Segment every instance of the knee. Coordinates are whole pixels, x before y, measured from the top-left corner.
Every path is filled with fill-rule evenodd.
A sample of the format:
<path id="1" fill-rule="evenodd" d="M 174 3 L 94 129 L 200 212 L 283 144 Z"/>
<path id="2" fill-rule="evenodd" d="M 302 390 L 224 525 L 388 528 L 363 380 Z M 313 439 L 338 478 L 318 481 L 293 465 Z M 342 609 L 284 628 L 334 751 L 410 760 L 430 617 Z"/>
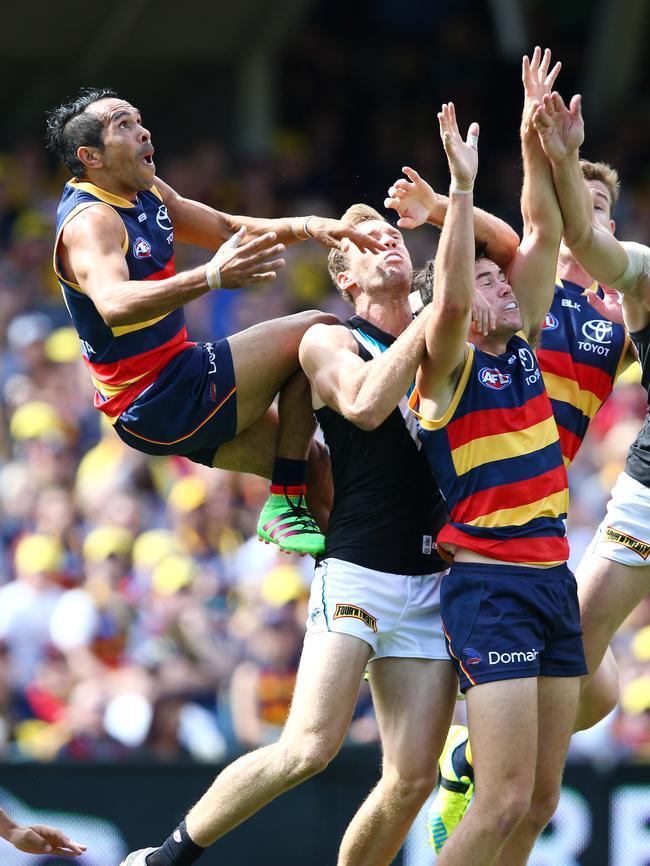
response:
<path id="1" fill-rule="evenodd" d="M 599 670 L 595 678 L 590 681 L 581 693 L 575 727 L 576 731 L 585 730 L 592 727 L 612 712 L 617 706 L 620 695 L 620 689 L 617 671 Z"/>
<path id="2" fill-rule="evenodd" d="M 305 735 L 299 739 L 294 739 L 289 742 L 279 741 L 278 746 L 282 753 L 281 759 L 285 776 L 293 784 L 297 784 L 318 773 L 325 769 L 338 752 L 338 746 L 323 736 L 313 736 Z"/>
<path id="3" fill-rule="evenodd" d="M 391 800 L 409 806 L 419 807 L 425 801 L 432 791 L 437 781 L 437 768 L 435 764 L 431 767 L 403 768 L 390 767 L 384 764 L 381 782 L 389 794 Z"/>
<path id="4" fill-rule="evenodd" d="M 340 323 L 338 317 L 332 314 L 316 310 L 309 310 L 295 314 L 299 319 L 305 330 L 316 324 L 336 324 Z"/>
<path id="5" fill-rule="evenodd" d="M 515 829 L 531 810 L 531 795 L 529 791 L 513 788 L 507 791 L 496 794 L 492 791 L 481 797 L 480 790 L 477 786 L 476 793 L 476 800 L 473 807 L 481 810 L 485 816 L 485 824 L 489 823 L 497 834 L 505 840 Z"/>
<path id="6" fill-rule="evenodd" d="M 537 835 L 541 834 L 552 818 L 557 808 L 559 801 L 560 793 L 559 786 L 552 790 L 546 791 L 535 792 L 532 797 L 530 807 L 523 820 Z"/>

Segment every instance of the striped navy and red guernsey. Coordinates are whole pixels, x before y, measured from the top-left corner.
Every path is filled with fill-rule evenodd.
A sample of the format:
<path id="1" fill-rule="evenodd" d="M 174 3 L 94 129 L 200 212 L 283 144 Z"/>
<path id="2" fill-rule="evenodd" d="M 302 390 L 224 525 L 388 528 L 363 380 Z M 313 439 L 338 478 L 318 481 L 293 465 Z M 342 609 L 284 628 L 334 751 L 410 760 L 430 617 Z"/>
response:
<path id="1" fill-rule="evenodd" d="M 557 424 L 565 465 L 569 466 L 579 450 L 590 423 L 601 406 L 612 391 L 616 380 L 624 366 L 630 342 L 624 327 L 605 318 L 588 303 L 588 292 L 595 292 L 602 297 L 603 292 L 596 282 L 586 290 L 570 281 L 557 278 L 554 298 L 542 330 L 537 355 Z"/>
<path id="2" fill-rule="evenodd" d="M 438 551 L 452 555 L 459 546 L 492 558 L 515 563 L 550 565 L 566 562 L 569 552 L 565 525 L 568 503 L 568 483 L 556 425 L 534 352 L 520 335 L 510 338 L 503 356 L 490 355 L 468 343 L 468 356 L 451 404 L 440 419 L 427 419 L 419 413 L 419 394 L 414 390 L 409 405 L 419 419 L 419 435 L 434 475 L 446 500 L 452 519 L 438 534 Z"/>
<path id="3" fill-rule="evenodd" d="M 95 386 L 95 406 L 113 421 L 156 379 L 160 371 L 178 354 L 195 343 L 188 342 L 183 309 L 178 309 L 158 317 L 134 324 L 110 327 L 106 324 L 89 296 L 63 272 L 59 255 L 59 244 L 63 228 L 84 209 L 94 206 L 108 206 L 120 217 L 124 226 L 123 250 L 130 280 L 160 280 L 174 275 L 173 227 L 165 205 L 156 187 L 139 192 L 134 202 L 111 194 L 88 182 L 72 180 L 66 184 L 57 212 L 54 266 L 71 318 L 81 340 L 81 350 Z"/>

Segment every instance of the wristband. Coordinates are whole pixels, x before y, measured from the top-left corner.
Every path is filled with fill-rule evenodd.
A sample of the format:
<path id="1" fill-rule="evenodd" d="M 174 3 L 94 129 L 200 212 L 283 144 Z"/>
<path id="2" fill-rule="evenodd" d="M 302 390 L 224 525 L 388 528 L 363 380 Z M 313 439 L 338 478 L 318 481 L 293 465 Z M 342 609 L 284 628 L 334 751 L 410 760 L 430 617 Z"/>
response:
<path id="1" fill-rule="evenodd" d="M 312 233 L 309 229 L 308 224 L 313 215 L 310 215 L 306 217 L 296 217 L 291 220 L 290 225 L 292 233 L 295 238 L 302 241 L 313 237 Z"/>
<path id="2" fill-rule="evenodd" d="M 206 267 L 206 280 L 210 290 L 215 290 L 221 288 L 220 270 L 218 262 L 212 260 Z"/>
<path id="3" fill-rule="evenodd" d="M 469 185 L 464 184 L 460 184 L 452 177 L 450 188 L 450 193 L 458 194 L 463 195 L 469 195 L 473 193 L 474 184 L 473 180 Z"/>

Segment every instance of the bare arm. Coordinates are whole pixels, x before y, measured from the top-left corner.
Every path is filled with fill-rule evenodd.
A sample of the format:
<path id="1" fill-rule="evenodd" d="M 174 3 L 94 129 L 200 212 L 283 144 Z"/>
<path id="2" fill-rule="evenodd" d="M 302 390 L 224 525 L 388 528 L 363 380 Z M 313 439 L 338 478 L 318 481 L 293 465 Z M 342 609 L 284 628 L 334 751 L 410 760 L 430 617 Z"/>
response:
<path id="1" fill-rule="evenodd" d="M 550 164 L 543 150 L 533 123 L 533 116 L 545 93 L 549 92 L 560 69 L 559 62 L 549 71 L 551 55 L 547 48 L 542 56 L 540 48 L 536 47 L 530 60 L 526 55 L 522 62 L 522 80 L 524 88 L 524 103 L 520 133 L 524 168 L 521 204 L 524 227 L 524 237 L 511 266 L 509 278 L 521 310 L 526 334 L 531 344 L 536 341 L 553 298 L 559 248 L 563 227 L 561 210 L 556 196 Z"/>
<path id="2" fill-rule="evenodd" d="M 385 207 L 392 208 L 399 214 L 398 227 L 412 229 L 426 222 L 439 228 L 443 225 L 449 205 L 449 197 L 436 192 L 413 168 L 406 166 L 402 170 L 407 177 L 396 180 L 388 191 L 388 196 L 384 202 Z M 473 211 L 474 231 L 477 242 L 486 246 L 486 255 L 506 271 L 508 269 L 519 245 L 519 236 L 506 222 L 474 205 Z"/>
<path id="3" fill-rule="evenodd" d="M 74 857 L 84 853 L 86 846 L 72 841 L 64 834 L 60 830 L 43 825 L 23 826 L 16 824 L 4 811 L 0 809 L 0 837 L 5 839 L 19 850 L 33 854 L 50 854 L 65 857 Z"/>
<path id="4" fill-rule="evenodd" d="M 619 242 L 606 230 L 596 224 L 593 217 L 593 204 L 589 190 L 584 180 L 579 161 L 579 149 L 584 139 L 584 123 L 582 117 L 580 96 L 574 96 L 568 109 L 559 93 L 554 93 L 543 98 L 542 103 L 535 113 L 534 123 L 539 135 L 541 143 L 551 163 L 555 186 L 563 217 L 565 242 L 582 267 L 599 282 L 610 285 L 623 274 L 627 265 L 627 257 Z"/>
<path id="5" fill-rule="evenodd" d="M 154 182 L 162 196 L 172 220 L 176 239 L 208 249 L 214 250 L 244 225 L 250 238 L 258 238 L 272 231 L 284 245 L 313 238 L 324 246 L 341 248 L 342 239 L 347 238 L 361 249 L 376 252 L 385 248 L 381 242 L 368 236 L 340 220 L 321 217 L 315 215 L 269 219 L 227 214 L 196 201 L 183 197 L 159 179 Z"/>
<path id="6" fill-rule="evenodd" d="M 363 430 L 373 430 L 387 418 L 406 394 L 413 381 L 424 352 L 425 343 L 424 334 L 429 312 L 427 307 L 408 327 L 389 348 L 378 357 L 365 363 L 356 352 L 356 342 L 347 329 L 337 326 L 315 325 L 306 332 L 301 343 L 299 353 L 301 364 L 311 383 L 315 409 L 324 403 Z"/>
<path id="7" fill-rule="evenodd" d="M 426 354 L 418 372 L 417 385 L 420 396 L 420 412 L 432 418 L 444 412 L 448 405 L 467 354 L 467 337 L 475 288 L 474 257 L 473 204 L 472 189 L 478 163 L 476 148 L 479 130 L 477 123 L 470 126 L 466 144 L 462 141 L 457 126 L 454 107 L 452 103 L 443 106 L 438 116 L 441 134 L 451 173 L 450 203 L 442 230 L 436 257 L 432 310 L 426 329 Z"/>
<path id="8" fill-rule="evenodd" d="M 614 287 L 624 294 L 623 313 L 626 325 L 630 331 L 641 330 L 650 320 L 650 249 L 642 245 L 620 242 L 608 231 L 594 221 L 592 197 L 582 175 L 579 160 L 579 148 L 584 138 L 584 124 L 581 112 L 581 100 L 579 95 L 574 96 L 568 108 L 559 94 L 554 92 L 551 96 L 546 96 L 535 113 L 534 122 L 544 149 L 552 165 L 554 182 L 563 217 L 565 242 L 583 269 L 601 284 Z"/>
<path id="9" fill-rule="evenodd" d="M 206 266 L 201 266 L 165 279 L 137 281 L 130 280 L 123 250 L 124 226 L 118 216 L 109 207 L 98 205 L 87 208 L 71 220 L 64 228 L 60 242 L 60 253 L 66 272 L 93 301 L 104 321 L 111 327 L 137 323 L 166 314 L 209 291 Z M 274 278 L 276 270 L 284 265 L 284 260 L 278 257 L 284 249 L 271 234 L 226 249 L 220 261 L 221 286 L 231 288 Z"/>

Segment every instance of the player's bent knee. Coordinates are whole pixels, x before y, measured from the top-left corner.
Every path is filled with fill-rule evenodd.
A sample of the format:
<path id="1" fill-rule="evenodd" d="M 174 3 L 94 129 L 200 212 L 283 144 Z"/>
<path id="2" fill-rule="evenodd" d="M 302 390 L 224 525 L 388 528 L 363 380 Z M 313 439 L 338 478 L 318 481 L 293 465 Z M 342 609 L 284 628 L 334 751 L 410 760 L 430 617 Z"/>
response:
<path id="1" fill-rule="evenodd" d="M 431 793 L 437 781 L 437 768 L 435 764 L 430 768 L 420 768 L 407 771 L 389 768 L 385 764 L 382 774 L 382 783 L 387 787 L 398 802 L 414 804 L 423 803 Z"/>
<path id="2" fill-rule="evenodd" d="M 594 685 L 593 681 L 581 696 L 578 712 L 574 728 L 575 731 L 587 730 L 595 725 L 611 713 L 618 704 L 620 693 L 618 679 L 598 684 L 598 688 L 589 687 Z"/>
<path id="3" fill-rule="evenodd" d="M 559 786 L 552 790 L 534 794 L 532 799 L 530 808 L 524 819 L 537 833 L 541 833 L 547 825 L 553 816 L 558 806 L 560 795 L 560 791 Z"/>
<path id="4" fill-rule="evenodd" d="M 522 790 L 514 790 L 501 793 L 496 797 L 492 791 L 488 800 L 482 802 L 483 810 L 482 821 L 489 825 L 504 839 L 508 837 L 530 811 L 531 805 L 531 794 Z M 477 793 L 475 805 L 480 807 L 481 803 L 480 790 L 477 785 L 476 791 Z"/>
<path id="5" fill-rule="evenodd" d="M 284 767 L 288 778 L 295 784 L 317 774 L 325 769 L 338 752 L 339 746 L 329 742 L 324 738 L 305 736 L 299 740 L 294 740 L 290 743 L 279 742 L 284 751 Z"/>

